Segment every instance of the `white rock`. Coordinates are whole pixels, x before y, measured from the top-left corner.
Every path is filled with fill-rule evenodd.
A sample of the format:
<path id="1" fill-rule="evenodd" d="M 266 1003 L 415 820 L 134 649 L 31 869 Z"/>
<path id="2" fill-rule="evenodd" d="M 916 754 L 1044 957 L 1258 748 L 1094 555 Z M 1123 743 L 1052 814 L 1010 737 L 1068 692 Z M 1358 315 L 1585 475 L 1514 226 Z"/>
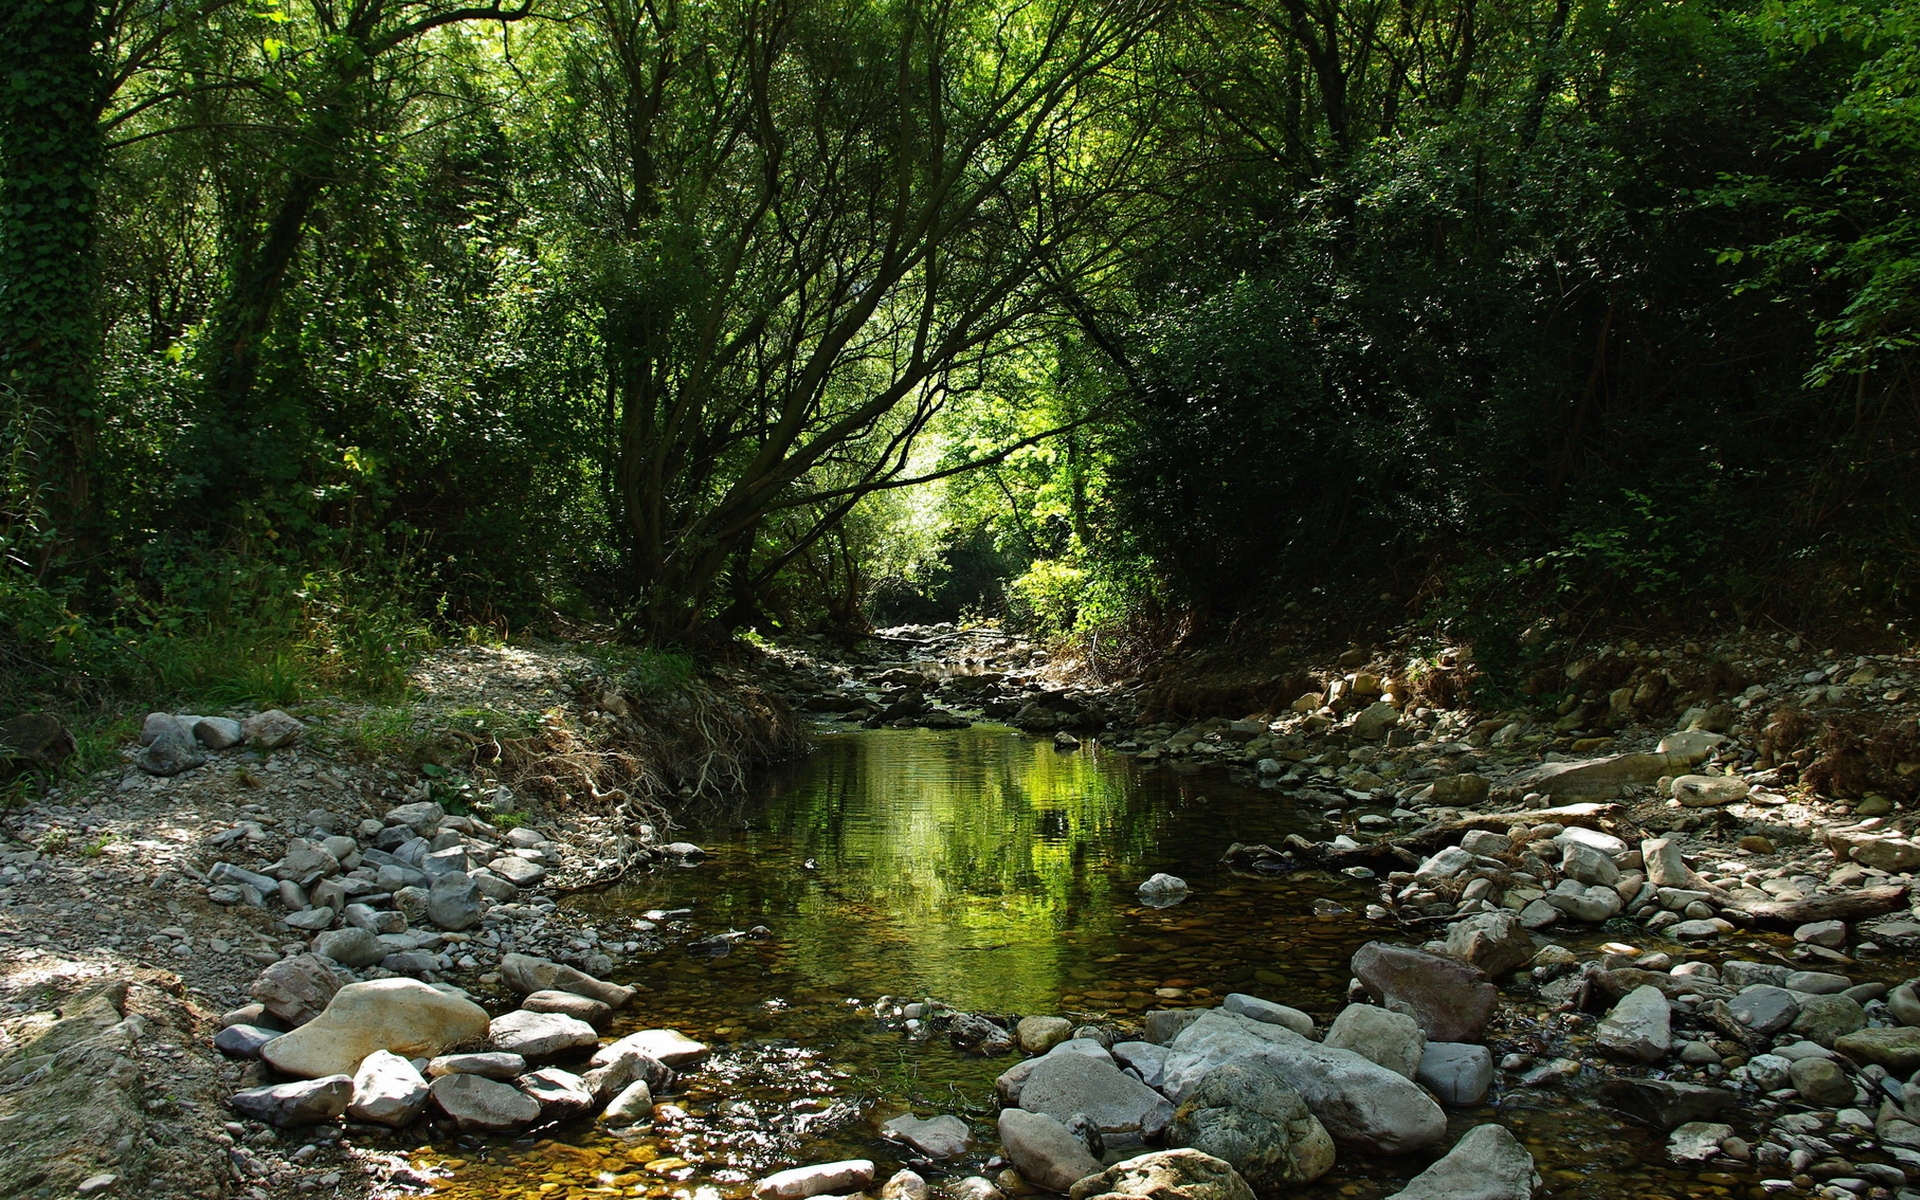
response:
<path id="1" fill-rule="evenodd" d="M 1322 1044 L 1330 1048 L 1350 1050 L 1405 1078 L 1414 1079 L 1419 1068 L 1427 1039 L 1412 1016 L 1368 1004 L 1350 1004 L 1338 1014 Z"/>
<path id="2" fill-rule="evenodd" d="M 1450 846 L 1441 850 L 1421 864 L 1414 872 L 1414 877 L 1421 882 L 1435 882 L 1449 879 L 1473 867 L 1476 862 L 1472 854 L 1458 846 Z"/>
<path id="3" fill-rule="evenodd" d="M 652 1093 L 646 1080 L 635 1080 L 619 1092 L 600 1116 L 599 1121 L 611 1125 L 630 1125 L 649 1120 L 652 1114 Z"/>
<path id="4" fill-rule="evenodd" d="M 606 1066 L 615 1061 L 624 1050 L 634 1050 L 669 1067 L 678 1068 L 700 1061 L 710 1052 L 708 1047 L 675 1030 L 667 1029 L 648 1029 L 629 1035 L 600 1048 L 590 1060 L 590 1065 L 596 1067 Z"/>
<path id="5" fill-rule="evenodd" d="M 1674 838 L 1644 839 L 1641 848 L 1649 881 L 1655 888 L 1687 888 L 1692 877 L 1684 863 L 1680 843 Z"/>
<path id="6" fill-rule="evenodd" d="M 1611 886 L 1619 881 L 1620 871 L 1612 858 L 1589 846 L 1576 842 L 1569 842 L 1564 845 L 1561 868 L 1566 876 L 1583 884 Z"/>
<path id="7" fill-rule="evenodd" d="M 837 1194 L 862 1191 L 872 1183 L 876 1170 L 871 1160 L 859 1159 L 797 1167 L 767 1176 L 754 1185 L 753 1194 L 759 1200 L 806 1200 L 810 1197 L 832 1193 Z"/>
<path id="8" fill-rule="evenodd" d="M 1186 1028 L 1174 1042 L 1163 1091 L 1178 1104 L 1190 1096 L 1213 1067 L 1235 1059 L 1256 1058 L 1266 1062 L 1307 1101 L 1310 1109 L 1336 1139 L 1361 1144 L 1384 1153 L 1404 1153 L 1433 1145 L 1445 1136 L 1445 1113 L 1417 1084 L 1352 1052 L 1316 1044 L 1283 1027 L 1261 1023 L 1219 1010 L 1208 1010 Z"/>
<path id="9" fill-rule="evenodd" d="M 1654 1062 L 1664 1057 L 1671 1051 L 1671 1008 L 1666 998 L 1656 986 L 1644 985 L 1623 996 L 1596 1030 L 1595 1041 L 1600 1048 L 1617 1056 L 1644 1062 Z"/>
<path id="10" fill-rule="evenodd" d="M 1700 1122 L 1688 1122 L 1674 1129 L 1670 1135 L 1667 1147 L 1668 1155 L 1674 1162 L 1685 1165 L 1703 1164 L 1720 1152 L 1720 1142 L 1733 1135 L 1733 1129 L 1727 1124 Z"/>
<path id="11" fill-rule="evenodd" d="M 429 1097 L 429 1084 L 409 1060 L 386 1050 L 376 1050 L 362 1060 L 354 1074 L 352 1096 L 345 1113 L 350 1119 L 400 1128 L 412 1123 L 426 1107 Z"/>
<path id="12" fill-rule="evenodd" d="M 561 1014 L 517 1010 L 493 1019 L 488 1030 L 488 1039 L 498 1051 L 520 1055 L 531 1061 L 554 1057 L 574 1050 L 598 1046 L 598 1034 L 588 1022 Z"/>

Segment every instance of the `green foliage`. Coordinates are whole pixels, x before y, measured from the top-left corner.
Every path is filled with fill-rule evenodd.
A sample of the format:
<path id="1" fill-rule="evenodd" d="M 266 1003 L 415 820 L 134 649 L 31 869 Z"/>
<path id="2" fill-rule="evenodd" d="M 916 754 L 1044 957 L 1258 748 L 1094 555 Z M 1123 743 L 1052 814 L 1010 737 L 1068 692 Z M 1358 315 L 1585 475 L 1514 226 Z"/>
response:
<path id="1" fill-rule="evenodd" d="M 1182 610 L 1224 620 L 1288 597 L 1415 592 L 1418 578 L 1449 577 L 1453 619 L 1524 629 L 1520 605 L 1793 600 L 1818 576 L 1871 603 L 1909 604 L 1920 532 L 1909 482 L 1920 454 L 1915 375 L 1919 30 L 1912 0 L 1775 0 L 1630 6 L 1355 0 L 1183 5 L 643 4 L 614 0 L 541 16 L 443 3 L 188 0 L 100 9 L 89 0 L 17 0 L 0 23 L 0 687 L 83 697 L 125 687 L 224 702 L 290 703 L 325 686 L 399 697 L 410 658 L 439 638 L 489 639 L 560 614 L 624 619 L 670 646 L 722 630 L 995 616 L 1055 637 L 1136 639 Z M 636 694 L 672 694 L 689 670 L 672 655 L 631 666 Z"/>
<path id="2" fill-rule="evenodd" d="M 686 653 L 655 648 L 640 648 L 631 654 L 621 668 L 617 684 L 622 693 L 654 699 L 664 699 L 683 693 L 696 676 L 697 666 L 694 659 Z"/>
<path id="3" fill-rule="evenodd" d="M 411 705 L 370 706 L 339 729 L 337 734 L 343 747 L 367 761 L 419 761 L 437 738 L 425 716 Z"/>

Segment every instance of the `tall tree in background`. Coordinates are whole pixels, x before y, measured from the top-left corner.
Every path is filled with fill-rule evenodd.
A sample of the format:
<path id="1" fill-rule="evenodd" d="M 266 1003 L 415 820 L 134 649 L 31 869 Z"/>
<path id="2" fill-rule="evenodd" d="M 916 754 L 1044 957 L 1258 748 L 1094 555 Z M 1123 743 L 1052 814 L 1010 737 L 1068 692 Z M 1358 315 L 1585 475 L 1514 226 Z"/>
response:
<path id="1" fill-rule="evenodd" d="M 182 120 L 226 129 L 228 145 L 248 145 L 260 158 L 245 171 L 215 164 L 224 200 L 223 281 L 199 342 L 198 365 L 204 382 L 193 431 L 182 456 L 196 520 L 216 522 L 231 517 L 235 505 L 256 497 L 258 481 L 274 475 L 275 436 L 300 435 L 301 413 L 288 411 L 285 397 L 262 398 L 255 394 L 262 354 L 282 297 L 324 195 L 386 154 L 428 75 L 417 61 L 395 62 L 435 29 L 464 22 L 512 22 L 530 15 L 534 0 L 463 5 L 416 0 L 313 0 L 305 4 L 268 5 L 265 34 L 260 13 L 237 13 L 235 36 L 244 53 L 236 57 L 229 48 L 174 64 L 151 85 L 167 103 L 196 104 L 209 86 L 237 99 L 217 112 Z"/>

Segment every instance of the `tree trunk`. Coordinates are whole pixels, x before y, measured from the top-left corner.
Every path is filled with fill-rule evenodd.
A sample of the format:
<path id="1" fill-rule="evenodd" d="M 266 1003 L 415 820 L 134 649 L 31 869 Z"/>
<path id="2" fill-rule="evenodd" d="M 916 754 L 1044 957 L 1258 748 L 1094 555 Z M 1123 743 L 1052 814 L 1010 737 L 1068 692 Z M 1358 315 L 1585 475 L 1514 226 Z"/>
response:
<path id="1" fill-rule="evenodd" d="M 259 478 L 263 449 L 258 442 L 266 422 L 252 404 L 262 347 L 302 242 L 306 225 L 326 186 L 319 175 L 303 172 L 291 177 L 259 244 L 240 249 L 207 342 L 204 396 L 199 432 L 193 446 L 193 471 L 207 480 L 198 499 L 205 517 L 218 518 L 247 496 L 250 481 Z"/>
<path id="2" fill-rule="evenodd" d="M 86 563 L 101 545 L 100 506 L 95 470 L 97 363 L 100 346 L 95 220 L 104 142 L 97 122 L 105 79 L 93 50 L 97 21 L 95 0 L 11 0 L 0 25 L 0 166 L 0 381 L 12 389 L 9 436 L 28 457 L 24 495 L 6 497 L 7 520 L 19 520 L 43 504 L 52 527 L 54 557 Z"/>

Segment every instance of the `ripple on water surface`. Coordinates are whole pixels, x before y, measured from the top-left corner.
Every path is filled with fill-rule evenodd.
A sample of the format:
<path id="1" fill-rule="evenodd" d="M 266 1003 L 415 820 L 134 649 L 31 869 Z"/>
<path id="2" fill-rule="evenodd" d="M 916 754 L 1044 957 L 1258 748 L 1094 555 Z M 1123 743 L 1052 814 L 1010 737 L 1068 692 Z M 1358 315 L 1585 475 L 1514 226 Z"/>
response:
<path id="1" fill-rule="evenodd" d="M 1236 786 L 1221 772 L 1145 768 L 1091 746 L 1070 754 L 1000 727 L 953 731 L 885 730 L 825 736 L 813 757 L 698 835 L 710 856 L 695 869 L 662 871 L 580 903 L 632 913 L 691 909 L 667 949 L 616 976 L 643 988 L 621 1028 L 672 1026 L 715 1046 L 715 1055 L 658 1107 L 651 1132 L 616 1138 L 582 1122 L 541 1140 L 424 1148 L 416 1161 L 445 1168 L 441 1192 L 472 1197 L 645 1195 L 658 1200 L 722 1200 L 743 1194 L 755 1177 L 796 1162 L 870 1156 L 889 1174 L 904 1158 L 876 1134 L 879 1123 L 902 1112 L 952 1112 L 972 1122 L 981 1151 L 946 1167 L 971 1174 L 992 1147 L 993 1080 L 1010 1060 L 963 1057 L 939 1038 L 917 1041 L 875 1015 L 875 1001 L 933 998 L 965 1010 L 1123 1020 L 1152 1008 L 1211 1004 L 1239 989 L 1303 1008 L 1324 1027 L 1343 1003 L 1351 952 L 1377 933 L 1358 914 L 1372 896 L 1366 884 L 1313 871 L 1267 879 L 1235 876 L 1217 865 L 1229 842 L 1273 842 L 1319 819 L 1282 792 Z M 1535 1150 L 1552 1196 L 1748 1195 L 1751 1180 L 1634 1167 L 1659 1158 L 1657 1139 L 1556 1094 L 1536 1094 L 1499 1116 Z M 1373 1197 L 1388 1194 L 1425 1162 L 1383 1162 L 1348 1150 L 1322 1184 L 1289 1195 Z M 1159 870 L 1188 879 L 1194 893 L 1171 909 L 1143 907 L 1133 889 Z M 771 938 L 731 940 L 720 958 L 713 936 L 765 925 Z M 1494 1113 L 1456 1114 L 1456 1134 Z"/>

